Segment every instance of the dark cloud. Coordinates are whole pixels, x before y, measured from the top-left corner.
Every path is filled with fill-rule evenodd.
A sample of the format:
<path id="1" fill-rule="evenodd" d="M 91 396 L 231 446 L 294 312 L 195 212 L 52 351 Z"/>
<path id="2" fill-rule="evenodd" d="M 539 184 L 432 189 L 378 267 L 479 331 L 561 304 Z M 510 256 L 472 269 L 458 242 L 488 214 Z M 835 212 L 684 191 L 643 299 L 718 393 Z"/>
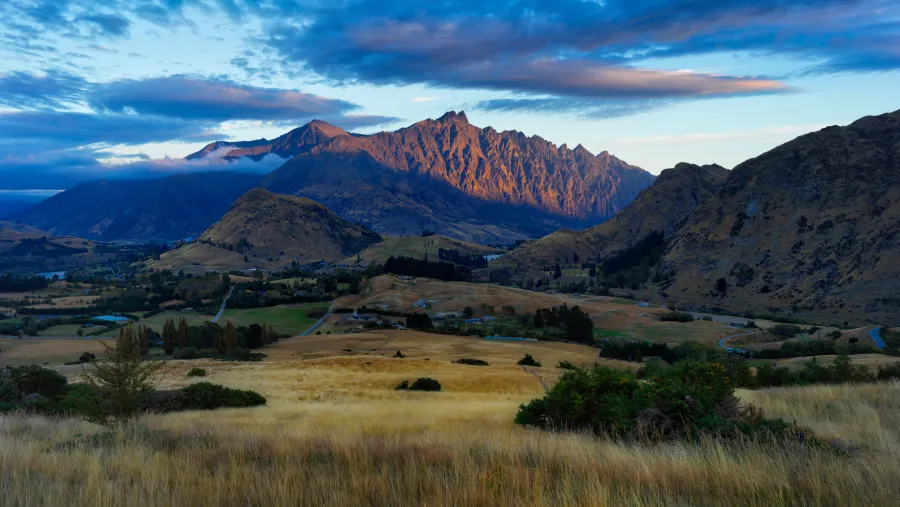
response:
<path id="1" fill-rule="evenodd" d="M 224 80 L 199 78 L 177 75 L 168 77 L 139 80 L 124 80 L 98 86 L 89 94 L 88 101 L 95 109 L 116 112 L 134 112 L 141 115 L 155 115 L 192 120 L 224 121 L 229 120 L 292 120 L 316 117 L 334 116 L 359 109 L 358 105 L 341 100 L 290 90 L 247 86 Z"/>
<path id="2" fill-rule="evenodd" d="M 281 55 L 286 65 L 302 65 L 335 81 L 386 84 L 424 83 L 457 88 L 481 88 L 573 98 L 687 98 L 789 91 L 789 86 L 765 77 L 722 76 L 684 72 L 676 74 L 639 68 L 647 59 L 732 51 L 753 51 L 794 56 L 801 62 L 824 61 L 825 65 L 810 68 L 825 70 L 882 70 L 900 68 L 896 51 L 900 22 L 900 5 L 894 0 L 694 0 L 655 1 L 611 0 L 600 2 L 575 0 L 478 2 L 461 0 L 440 2 L 352 0 L 337 8 L 310 9 L 303 24 L 288 20 L 271 28 L 266 43 Z M 870 35 L 873 31 L 882 35 L 880 42 Z"/>
<path id="3" fill-rule="evenodd" d="M 108 145 L 129 144 L 140 144 L 175 140 L 199 142 L 222 138 L 222 134 L 215 132 L 217 122 L 184 120 L 176 118 L 127 114 L 101 114 L 64 111 L 18 111 L 14 112 L 0 112 L 0 157 L 5 152 L 4 148 L 29 145 L 46 149 L 63 149 L 96 144 Z"/>
<path id="4" fill-rule="evenodd" d="M 0 73 L 0 104 L 7 107 L 24 109 L 43 108 L 56 108 L 81 100 L 88 84 L 81 76 L 58 70 L 51 70 L 41 75 L 18 71 Z"/>

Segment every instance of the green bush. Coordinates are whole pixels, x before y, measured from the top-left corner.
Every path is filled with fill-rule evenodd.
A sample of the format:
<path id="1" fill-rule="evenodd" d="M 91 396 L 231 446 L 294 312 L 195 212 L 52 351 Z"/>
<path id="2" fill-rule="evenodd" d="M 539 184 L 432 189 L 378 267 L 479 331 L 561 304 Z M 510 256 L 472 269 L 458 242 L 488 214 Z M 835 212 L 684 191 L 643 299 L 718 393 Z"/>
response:
<path id="1" fill-rule="evenodd" d="M 37 395 L 51 398 L 55 398 L 64 392 L 68 380 L 63 376 L 55 371 L 51 370 L 34 365 L 11 368 L 7 367 L 9 379 L 23 395 Z"/>
<path id="2" fill-rule="evenodd" d="M 394 388 L 397 390 L 407 390 L 409 387 L 409 381 L 407 380 L 403 380 Z"/>
<path id="3" fill-rule="evenodd" d="M 878 366 L 877 379 L 882 380 L 896 379 L 900 379 L 900 362 L 896 362 L 892 364 L 885 366 Z"/>
<path id="4" fill-rule="evenodd" d="M 557 364 L 557 368 L 568 370 L 572 370 L 577 369 L 574 364 L 569 361 L 563 360 Z"/>
<path id="5" fill-rule="evenodd" d="M 660 315 L 659 318 L 660 321 L 665 321 L 685 323 L 694 321 L 694 318 L 691 314 L 683 312 L 667 312 Z"/>
<path id="6" fill-rule="evenodd" d="M 200 354 L 198 349 L 194 347 L 189 346 L 177 350 L 174 355 L 174 358 L 177 359 L 189 360 L 198 358 Z"/>
<path id="7" fill-rule="evenodd" d="M 540 367 L 542 366 L 541 362 L 535 359 L 529 354 L 525 354 L 517 363 L 517 365 L 527 366 Z"/>
<path id="8" fill-rule="evenodd" d="M 542 398 L 521 406 L 515 420 L 517 424 L 552 430 L 589 431 L 597 435 L 619 438 L 658 440 L 699 437 L 703 435 L 719 436 L 760 435 L 766 434 L 789 435 L 796 430 L 793 425 L 779 420 L 765 420 L 757 409 L 740 405 L 734 394 L 734 386 L 726 374 L 726 367 L 718 363 L 682 362 L 667 368 L 654 370 L 649 378 L 639 381 L 632 373 L 599 366 L 589 369 L 567 370 L 555 386 Z"/>
<path id="9" fill-rule="evenodd" d="M 184 397 L 183 410 L 205 410 L 221 408 L 234 408 L 258 406 L 266 404 L 266 399 L 254 391 L 234 389 L 206 382 L 201 382 L 185 387 L 180 390 Z"/>
<path id="10" fill-rule="evenodd" d="M 441 391 L 441 384 L 437 380 L 429 378 L 419 378 L 409 385 L 409 390 L 414 391 Z"/>
<path id="11" fill-rule="evenodd" d="M 489 366 L 489 363 L 483 360 L 471 358 L 461 358 L 454 361 L 453 362 L 457 364 L 461 364 L 479 366 Z"/>
<path id="12" fill-rule="evenodd" d="M 187 374 L 188 377 L 202 377 L 206 376 L 206 370 L 202 368 L 192 368 Z"/>

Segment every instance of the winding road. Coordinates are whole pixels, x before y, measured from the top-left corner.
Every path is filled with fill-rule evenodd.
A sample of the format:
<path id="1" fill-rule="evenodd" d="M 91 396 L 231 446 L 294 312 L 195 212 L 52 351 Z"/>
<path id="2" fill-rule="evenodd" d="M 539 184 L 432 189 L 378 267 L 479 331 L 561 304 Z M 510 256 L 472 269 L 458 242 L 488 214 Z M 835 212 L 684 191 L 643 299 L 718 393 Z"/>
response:
<path id="1" fill-rule="evenodd" d="M 332 302 L 331 306 L 324 316 L 318 320 L 315 324 L 305 331 L 298 336 L 307 336 L 322 324 L 326 318 L 332 315 L 332 311 L 336 302 Z"/>
<path id="2" fill-rule="evenodd" d="M 218 312 L 210 322 L 215 323 L 217 322 L 219 318 L 223 315 L 224 311 L 226 308 L 226 304 L 233 292 L 235 286 L 230 286 L 228 292 L 226 295 Z"/>
<path id="3" fill-rule="evenodd" d="M 718 341 L 718 346 L 721 348 L 728 348 L 726 345 L 727 341 L 728 341 L 739 336 L 743 336 L 753 334 L 753 330 L 745 332 L 736 334 L 729 336 L 723 338 Z"/>

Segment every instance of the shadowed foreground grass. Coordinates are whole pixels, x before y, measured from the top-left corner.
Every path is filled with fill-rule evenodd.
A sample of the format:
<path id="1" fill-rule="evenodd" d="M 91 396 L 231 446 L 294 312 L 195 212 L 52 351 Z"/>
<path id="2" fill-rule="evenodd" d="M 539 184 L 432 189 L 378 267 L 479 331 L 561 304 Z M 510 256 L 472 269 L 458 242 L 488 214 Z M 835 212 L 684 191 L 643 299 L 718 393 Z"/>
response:
<path id="1" fill-rule="evenodd" d="M 576 434 L 556 434 L 518 428 L 511 423 L 517 403 L 540 392 L 533 377 L 513 367 L 496 370 L 435 363 L 376 360 L 370 363 L 338 359 L 277 364 L 235 365 L 233 370 L 211 370 L 211 377 L 236 387 L 256 387 L 271 400 L 270 407 L 147 416 L 130 428 L 108 433 L 83 422 L 16 415 L 0 417 L 0 497 L 4 506 L 66 505 L 81 506 L 220 506 L 341 505 L 363 506 L 554 505 L 687 505 L 895 505 L 900 491 L 900 383 L 854 386 L 789 388 L 739 394 L 766 409 L 769 416 L 794 419 L 827 437 L 839 437 L 858 446 L 858 451 L 843 454 L 791 444 L 701 442 L 654 445 L 623 444 Z M 424 368 L 448 386 L 448 393 L 398 393 L 390 389 L 395 376 L 409 376 Z M 340 390 L 318 397 L 324 387 L 342 384 L 340 372 L 350 372 Z M 481 383 L 470 375 L 487 375 Z"/>

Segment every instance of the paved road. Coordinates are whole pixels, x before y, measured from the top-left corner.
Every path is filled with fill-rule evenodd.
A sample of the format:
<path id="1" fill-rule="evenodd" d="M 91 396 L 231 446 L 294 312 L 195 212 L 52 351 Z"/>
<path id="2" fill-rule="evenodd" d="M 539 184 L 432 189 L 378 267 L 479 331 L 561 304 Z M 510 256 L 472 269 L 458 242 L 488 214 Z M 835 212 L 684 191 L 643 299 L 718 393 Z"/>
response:
<path id="1" fill-rule="evenodd" d="M 869 336 L 873 339 L 877 348 L 881 349 L 885 348 L 886 344 L 880 334 L 880 328 L 873 328 L 868 331 Z"/>
<path id="2" fill-rule="evenodd" d="M 726 345 L 727 341 L 728 341 L 733 338 L 740 336 L 744 336 L 746 335 L 753 334 L 753 331 L 747 331 L 749 332 L 745 332 L 736 334 L 729 336 L 723 338 L 718 341 L 718 346 L 721 348 L 728 348 Z"/>
<path id="3" fill-rule="evenodd" d="M 320 319 L 312 326 L 298 336 L 306 336 L 313 332 L 317 328 L 323 323 L 325 319 L 333 314 L 332 312 L 335 302 L 332 302 L 331 306 L 324 316 Z"/>
<path id="4" fill-rule="evenodd" d="M 218 312 L 211 321 L 212 323 L 216 323 L 223 314 L 226 307 L 227 302 L 231 296 L 235 286 L 231 286 L 228 291 Z"/>

